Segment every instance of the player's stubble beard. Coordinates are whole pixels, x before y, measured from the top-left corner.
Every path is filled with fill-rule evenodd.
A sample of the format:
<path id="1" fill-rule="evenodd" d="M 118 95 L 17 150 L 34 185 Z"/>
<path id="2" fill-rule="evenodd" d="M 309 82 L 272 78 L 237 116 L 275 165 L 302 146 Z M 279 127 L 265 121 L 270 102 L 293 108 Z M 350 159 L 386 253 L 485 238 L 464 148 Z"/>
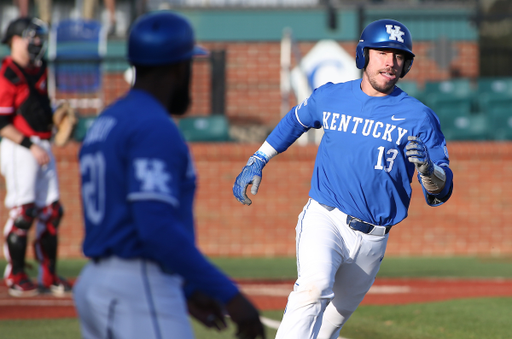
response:
<path id="1" fill-rule="evenodd" d="M 183 80 L 180 83 L 174 90 L 170 98 L 168 105 L 168 110 L 172 115 L 176 115 L 180 116 L 185 114 L 189 106 L 191 101 L 190 96 L 190 91 L 191 69 L 191 64 L 190 64 L 185 75 Z"/>
<path id="2" fill-rule="evenodd" d="M 382 70 L 378 70 L 375 75 L 371 75 L 367 73 L 368 79 L 370 83 L 371 86 L 377 91 L 381 93 L 390 94 L 392 91 L 395 85 L 398 81 L 400 77 L 396 76 L 392 81 L 385 82 L 384 85 L 379 84 L 379 83 L 376 78 L 379 76 L 382 71 L 397 75 L 396 74 L 395 70 L 390 69 L 386 69 Z"/>

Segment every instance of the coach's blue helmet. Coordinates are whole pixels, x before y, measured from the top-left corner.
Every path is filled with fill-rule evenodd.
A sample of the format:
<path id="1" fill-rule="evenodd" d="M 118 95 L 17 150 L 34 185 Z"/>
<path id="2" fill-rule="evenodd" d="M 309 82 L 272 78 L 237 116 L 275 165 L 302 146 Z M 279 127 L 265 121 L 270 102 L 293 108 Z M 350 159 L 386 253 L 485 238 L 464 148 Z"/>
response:
<path id="1" fill-rule="evenodd" d="M 363 70 L 368 64 L 368 55 L 365 49 L 368 48 L 383 48 L 396 49 L 405 52 L 405 56 L 406 60 L 400 77 L 404 77 L 408 73 L 412 66 L 413 60 L 415 55 L 412 52 L 412 38 L 410 33 L 406 26 L 396 20 L 388 19 L 382 19 L 373 22 L 366 26 L 362 33 L 358 44 L 356 48 L 356 67 Z"/>
<path id="2" fill-rule="evenodd" d="M 127 58 L 130 63 L 134 65 L 153 66 L 171 64 L 192 58 L 195 55 L 208 55 L 207 50 L 196 45 L 192 27 L 187 19 L 180 15 L 167 11 L 157 11 L 142 16 L 135 21 L 129 33 Z"/>

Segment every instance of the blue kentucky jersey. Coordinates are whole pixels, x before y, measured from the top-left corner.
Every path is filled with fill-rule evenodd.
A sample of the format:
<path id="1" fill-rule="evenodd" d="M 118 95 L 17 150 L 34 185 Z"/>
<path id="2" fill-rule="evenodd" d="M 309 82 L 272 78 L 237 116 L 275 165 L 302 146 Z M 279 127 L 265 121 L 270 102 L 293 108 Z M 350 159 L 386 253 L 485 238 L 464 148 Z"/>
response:
<path id="1" fill-rule="evenodd" d="M 89 257 L 100 257 L 143 258 L 158 263 L 165 271 L 180 274 L 186 282 L 185 292 L 191 293 L 198 289 L 227 303 L 238 291 L 237 287 L 223 274 L 207 261 L 195 246 L 193 215 L 193 203 L 196 184 L 196 177 L 189 150 L 177 127 L 161 104 L 153 97 L 144 91 L 132 89 L 125 97 L 120 99 L 101 114 L 88 131 L 80 151 L 80 168 L 82 183 L 82 199 L 85 221 L 85 238 L 83 244 L 83 253 Z"/>
<path id="2" fill-rule="evenodd" d="M 438 118 L 430 109 L 417 100 L 396 87 L 390 95 L 379 97 L 368 96 L 360 89 L 361 79 L 344 83 L 336 84 L 329 83 L 316 89 L 312 95 L 299 105 L 293 108 L 271 134 L 267 140 L 278 152 L 284 151 L 289 145 L 286 135 L 292 134 L 295 139 L 298 130 L 300 134 L 310 128 L 323 128 L 324 134 L 318 149 L 311 184 L 310 197 L 326 205 L 336 207 L 345 213 L 372 224 L 385 226 L 397 224 L 406 217 L 411 197 L 411 184 L 415 169 L 415 165 L 407 160 L 405 147 L 409 136 L 418 136 L 424 141 L 429 150 L 430 157 L 434 163 L 446 169 L 448 181 L 444 190 L 438 195 L 445 196 L 450 191 L 452 174 L 448 166 L 449 162 L 445 139 L 441 132 Z"/>
<path id="3" fill-rule="evenodd" d="M 173 205 L 180 221 L 186 226 L 193 238 L 192 204 L 195 187 L 195 177 L 188 149 L 176 126 L 158 102 L 142 91 L 132 90 L 127 96 L 110 107 L 100 115 L 88 131 L 80 152 L 80 166 L 82 178 L 82 194 L 85 219 L 86 235 L 83 246 L 85 255 L 91 257 L 115 255 L 126 258 L 147 256 L 138 236 L 130 210 L 130 202 L 146 200 L 160 201 Z"/>

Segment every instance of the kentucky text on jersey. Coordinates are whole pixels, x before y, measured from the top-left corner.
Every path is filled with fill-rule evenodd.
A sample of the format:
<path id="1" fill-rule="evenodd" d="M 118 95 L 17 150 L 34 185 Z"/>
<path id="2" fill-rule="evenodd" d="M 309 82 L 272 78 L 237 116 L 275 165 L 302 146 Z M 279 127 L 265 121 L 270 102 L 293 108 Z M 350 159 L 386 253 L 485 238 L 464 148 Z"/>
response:
<path id="1" fill-rule="evenodd" d="M 324 130 L 334 130 L 342 132 L 346 132 L 348 131 L 353 134 L 361 134 L 364 136 L 371 136 L 375 138 L 380 138 L 390 142 L 394 141 L 399 146 L 404 136 L 407 134 L 408 130 L 394 125 L 373 120 L 361 118 L 343 114 L 327 112 L 323 112 L 323 126 Z"/>

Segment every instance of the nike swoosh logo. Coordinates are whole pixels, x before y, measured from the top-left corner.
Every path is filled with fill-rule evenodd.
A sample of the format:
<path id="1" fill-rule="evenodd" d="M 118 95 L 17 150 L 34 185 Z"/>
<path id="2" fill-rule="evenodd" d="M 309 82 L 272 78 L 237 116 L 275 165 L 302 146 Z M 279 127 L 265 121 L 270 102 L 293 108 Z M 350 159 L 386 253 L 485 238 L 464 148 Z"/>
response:
<path id="1" fill-rule="evenodd" d="M 391 118 L 391 120 L 396 121 L 401 121 L 407 119 L 405 118 L 395 118 L 394 114 Z"/>

